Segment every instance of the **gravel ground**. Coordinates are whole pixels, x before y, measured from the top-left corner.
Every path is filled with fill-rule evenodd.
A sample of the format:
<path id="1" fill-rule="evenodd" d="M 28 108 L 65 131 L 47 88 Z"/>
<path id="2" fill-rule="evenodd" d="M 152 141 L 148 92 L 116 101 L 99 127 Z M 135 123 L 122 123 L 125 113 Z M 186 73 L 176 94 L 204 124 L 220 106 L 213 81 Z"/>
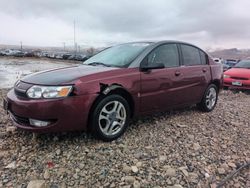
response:
<path id="1" fill-rule="evenodd" d="M 210 187 L 214 188 L 229 174 L 243 165 L 250 162 L 250 93 L 236 93 L 229 91 L 222 91 L 217 106 L 212 113 L 201 113 L 195 107 L 169 112 L 151 117 L 147 117 L 134 121 L 123 137 L 110 143 L 105 143 L 94 139 L 84 133 L 74 133 L 37 135 L 14 129 L 11 123 L 0 106 L 0 187 L 32 187 L 36 186 L 41 187 L 140 187 L 170 187 L 174 188 L 189 187 Z M 243 169 L 225 183 L 225 187 L 250 187 L 250 167 Z M 7 90 L 0 90 L 0 103 L 2 103 L 2 96 L 6 94 Z"/>

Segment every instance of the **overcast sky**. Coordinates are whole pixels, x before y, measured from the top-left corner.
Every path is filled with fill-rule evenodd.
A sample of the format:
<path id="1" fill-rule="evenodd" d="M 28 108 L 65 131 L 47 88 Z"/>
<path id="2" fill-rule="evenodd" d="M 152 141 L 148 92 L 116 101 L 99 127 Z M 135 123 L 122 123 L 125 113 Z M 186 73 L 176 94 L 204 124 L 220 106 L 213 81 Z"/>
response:
<path id="1" fill-rule="evenodd" d="M 250 0 L 138 0 L 134 1 L 126 0 L 0 0 L 0 44 L 19 44 L 21 40 L 25 45 L 48 46 L 62 46 L 65 41 L 66 45 L 73 45 L 74 19 L 76 22 L 76 39 L 78 44 L 83 45 L 106 45 L 130 41 L 171 39 L 189 42 L 200 46 L 204 48 L 230 48 L 234 47 L 241 48 L 250 48 Z"/>

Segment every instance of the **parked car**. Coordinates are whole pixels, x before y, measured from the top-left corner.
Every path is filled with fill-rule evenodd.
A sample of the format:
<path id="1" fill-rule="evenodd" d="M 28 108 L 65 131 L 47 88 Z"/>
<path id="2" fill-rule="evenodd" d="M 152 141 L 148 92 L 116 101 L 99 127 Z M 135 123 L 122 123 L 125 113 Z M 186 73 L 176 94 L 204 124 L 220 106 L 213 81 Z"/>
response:
<path id="1" fill-rule="evenodd" d="M 48 132 L 89 130 L 96 136 L 105 141 L 110 141 L 119 137 L 123 134 L 127 127 L 131 118 L 139 116 L 181 107 L 197 104 L 200 109 L 207 112 L 212 111 L 216 105 L 219 91 L 222 86 L 222 66 L 214 62 L 204 51 L 197 47 L 188 43 L 171 41 L 164 41 L 160 42 L 139 42 L 123 44 L 109 48 L 97 54 L 86 61 L 81 65 L 47 71 L 30 75 L 23 78 L 15 84 L 14 89 L 10 90 L 4 103 L 4 107 L 10 114 L 10 116 L 16 126 L 23 129 L 35 132 Z"/>
<path id="2" fill-rule="evenodd" d="M 84 61 L 88 59 L 86 55 L 78 54 L 74 55 L 70 55 L 72 56 L 68 57 L 68 60 L 73 60 L 80 61 Z"/>
<path id="3" fill-rule="evenodd" d="M 62 58 L 65 60 L 66 60 L 71 56 L 73 55 L 71 54 L 63 54 Z"/>
<path id="4" fill-rule="evenodd" d="M 59 53 L 57 54 L 55 54 L 55 59 L 63 59 L 63 54 Z"/>
<path id="5" fill-rule="evenodd" d="M 224 60 L 223 63 L 224 64 L 223 69 L 225 71 L 232 68 L 233 67 L 238 63 L 238 61 L 233 59 L 226 59 L 228 60 Z"/>
<path id="6" fill-rule="evenodd" d="M 230 88 L 239 89 L 250 89 L 250 60 L 241 60 L 239 63 L 229 70 L 227 70 L 224 74 L 224 88 L 226 89 Z"/>
<path id="7" fill-rule="evenodd" d="M 3 54 L 7 56 L 14 56 L 14 55 L 19 53 L 22 51 L 11 49 L 7 49 L 1 52 L 3 53 Z"/>
<path id="8" fill-rule="evenodd" d="M 0 51 L 0 56 L 5 56 L 6 55 L 4 51 Z"/>
<path id="9" fill-rule="evenodd" d="M 32 52 L 27 52 L 25 53 L 25 57 L 35 57 L 35 56 L 34 52 L 30 51 Z"/>
<path id="10" fill-rule="evenodd" d="M 42 52 L 41 55 L 41 57 L 48 57 L 48 59 L 50 54 L 47 52 Z"/>
<path id="11" fill-rule="evenodd" d="M 20 51 L 21 52 L 17 52 L 12 55 L 15 57 L 24 57 L 25 55 L 25 53 Z"/>

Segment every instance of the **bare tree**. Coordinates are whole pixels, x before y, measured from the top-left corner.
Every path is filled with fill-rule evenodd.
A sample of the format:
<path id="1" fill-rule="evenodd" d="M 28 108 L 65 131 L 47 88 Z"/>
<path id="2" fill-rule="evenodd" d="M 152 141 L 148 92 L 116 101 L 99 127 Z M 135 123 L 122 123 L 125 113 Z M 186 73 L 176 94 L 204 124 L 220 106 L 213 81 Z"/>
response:
<path id="1" fill-rule="evenodd" d="M 91 47 L 87 49 L 87 55 L 89 56 L 93 56 L 95 52 L 95 49 L 92 47 Z"/>

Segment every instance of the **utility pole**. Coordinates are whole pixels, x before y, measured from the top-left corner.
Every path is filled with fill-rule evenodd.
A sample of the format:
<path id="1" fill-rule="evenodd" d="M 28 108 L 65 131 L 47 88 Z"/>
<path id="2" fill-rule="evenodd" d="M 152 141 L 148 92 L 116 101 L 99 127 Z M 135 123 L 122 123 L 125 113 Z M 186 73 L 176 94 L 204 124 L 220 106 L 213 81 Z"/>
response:
<path id="1" fill-rule="evenodd" d="M 74 50 L 76 56 L 76 42 L 75 29 L 75 19 L 74 22 Z"/>
<path id="2" fill-rule="evenodd" d="M 63 42 L 63 49 L 65 53 L 65 42 Z"/>
<path id="3" fill-rule="evenodd" d="M 20 41 L 20 45 L 21 53 L 23 49 L 22 45 L 22 41 Z"/>

